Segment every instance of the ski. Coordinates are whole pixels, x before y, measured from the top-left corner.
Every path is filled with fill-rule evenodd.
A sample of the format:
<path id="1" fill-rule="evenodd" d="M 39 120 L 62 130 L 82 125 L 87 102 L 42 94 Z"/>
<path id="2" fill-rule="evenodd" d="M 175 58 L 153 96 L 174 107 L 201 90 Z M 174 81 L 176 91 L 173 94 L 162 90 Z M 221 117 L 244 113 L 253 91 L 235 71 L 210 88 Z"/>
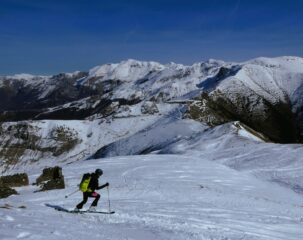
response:
<path id="1" fill-rule="evenodd" d="M 104 214 L 113 214 L 116 212 L 114 211 L 109 212 L 105 211 L 96 211 L 82 210 L 78 211 L 74 210 L 62 209 L 61 208 L 57 209 L 55 208 L 56 210 L 70 213 L 80 213 L 78 214 L 89 213 Z"/>
<path id="2" fill-rule="evenodd" d="M 90 213 L 107 214 L 113 214 L 116 212 L 114 211 L 96 211 L 82 210 L 78 211 L 74 210 L 70 210 L 65 208 L 61 206 L 46 204 L 44 204 L 48 207 L 50 207 L 58 211 L 60 211 L 70 213 L 80 213 L 78 214 L 86 213 Z"/>
<path id="3" fill-rule="evenodd" d="M 93 211 L 83 210 L 85 211 L 80 211 L 80 213 L 92 213 L 107 214 L 113 214 L 116 212 L 114 211 L 107 212 L 105 211 Z"/>
<path id="4" fill-rule="evenodd" d="M 48 204 L 45 204 L 45 206 L 50 207 L 58 211 L 60 211 L 70 213 L 91 213 L 108 214 L 113 214 L 116 212 L 114 211 L 96 211 L 82 210 L 78 211 L 74 210 L 70 210 L 61 206 Z"/>

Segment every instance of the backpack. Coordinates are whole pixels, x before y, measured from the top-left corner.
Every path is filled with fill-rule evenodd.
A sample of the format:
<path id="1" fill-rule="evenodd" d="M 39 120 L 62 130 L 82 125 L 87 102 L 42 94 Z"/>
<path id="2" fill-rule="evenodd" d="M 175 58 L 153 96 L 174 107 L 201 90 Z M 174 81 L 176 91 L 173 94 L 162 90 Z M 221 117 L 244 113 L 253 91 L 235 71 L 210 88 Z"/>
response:
<path id="1" fill-rule="evenodd" d="M 85 192 L 88 190 L 88 186 L 90 182 L 91 178 L 91 174 L 89 173 L 85 173 L 83 176 L 79 186 L 80 191 Z"/>

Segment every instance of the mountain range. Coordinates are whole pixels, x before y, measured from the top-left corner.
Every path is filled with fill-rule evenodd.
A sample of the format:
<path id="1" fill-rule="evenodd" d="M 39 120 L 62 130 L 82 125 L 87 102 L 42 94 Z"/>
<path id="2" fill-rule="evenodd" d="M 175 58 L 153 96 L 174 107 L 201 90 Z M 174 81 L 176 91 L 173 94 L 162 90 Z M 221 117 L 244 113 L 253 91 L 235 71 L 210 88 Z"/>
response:
<path id="1" fill-rule="evenodd" d="M 232 63 L 216 60 L 210 60 L 189 66 L 173 63 L 164 65 L 154 62 L 143 62 L 130 59 L 119 63 L 97 66 L 85 72 L 63 73 L 52 76 L 35 76 L 28 74 L 21 74 L 0 77 L 0 119 L 2 123 L 0 127 L 0 155 L 2 172 L 14 168 L 18 168 L 24 164 L 42 162 L 46 159 L 56 159 L 56 161 L 66 162 L 89 158 L 150 153 L 156 151 L 162 151 L 169 145 L 176 143 L 192 134 L 197 133 L 194 126 L 199 125 L 198 132 L 205 128 L 211 128 L 225 124 L 239 122 L 235 125 L 265 142 L 284 143 L 302 143 L 303 129 L 303 58 L 286 56 L 276 58 L 259 58 L 241 63 Z M 140 138 L 140 146 L 132 146 Z M 160 130 L 167 127 L 170 131 L 166 132 Z M 145 136 L 155 136 L 148 140 Z"/>
<path id="2" fill-rule="evenodd" d="M 34 239 L 87 239 L 88 234 L 107 239 L 243 239 L 258 240 L 281 239 L 298 240 L 302 238 L 302 213 L 303 173 L 302 169 L 303 103 L 303 58 L 286 56 L 275 58 L 259 58 L 240 63 L 211 60 L 187 66 L 174 63 L 164 65 L 159 63 L 130 60 L 95 67 L 88 71 L 60 74 L 52 76 L 35 76 L 27 74 L 0 77 L 0 171 L 2 175 L 24 172 L 28 174 L 31 185 L 45 167 L 61 166 L 67 188 L 37 193 L 37 186 L 26 186 L 17 188 L 18 194 L 0 200 L 1 239 L 29 238 Z M 54 211 L 56 207 L 71 209 L 81 200 L 82 194 L 75 192 L 83 173 L 93 171 L 97 168 L 102 168 L 104 172 L 100 182 L 110 182 L 110 189 L 99 191 L 102 195 L 98 208 L 104 211 L 116 210 L 114 215 L 76 214 Z"/>
<path id="3" fill-rule="evenodd" d="M 86 72 L 63 73 L 52 76 L 35 76 L 27 74 L 21 74 L 0 77 L 0 121 L 10 121 L 50 119 L 67 120 L 77 120 L 102 118 L 143 114 L 153 107 L 153 111 L 174 104 L 184 105 L 187 109 L 183 116 L 208 123 L 209 125 L 214 126 L 231 121 L 240 121 L 257 131 L 261 132 L 273 142 L 290 143 L 302 142 L 303 126 L 302 120 L 303 114 L 303 59 L 298 57 L 279 57 L 277 58 L 259 58 L 241 63 L 230 63 L 214 60 L 194 64 L 189 66 L 173 63 L 165 65 L 154 62 L 144 62 L 133 60 L 129 60 L 114 64 L 107 64 L 95 67 Z M 138 107 L 142 109 L 141 113 L 131 112 Z"/>

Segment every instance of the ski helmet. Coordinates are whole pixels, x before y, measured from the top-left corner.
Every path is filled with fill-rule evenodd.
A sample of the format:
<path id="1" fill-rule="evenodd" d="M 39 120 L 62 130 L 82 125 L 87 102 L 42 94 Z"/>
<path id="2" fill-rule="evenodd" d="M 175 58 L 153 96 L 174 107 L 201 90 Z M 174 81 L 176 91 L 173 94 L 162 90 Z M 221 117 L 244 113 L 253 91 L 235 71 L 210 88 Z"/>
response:
<path id="1" fill-rule="evenodd" d="M 101 176 L 103 173 L 104 172 L 100 169 L 96 169 L 95 172 L 97 175 Z"/>

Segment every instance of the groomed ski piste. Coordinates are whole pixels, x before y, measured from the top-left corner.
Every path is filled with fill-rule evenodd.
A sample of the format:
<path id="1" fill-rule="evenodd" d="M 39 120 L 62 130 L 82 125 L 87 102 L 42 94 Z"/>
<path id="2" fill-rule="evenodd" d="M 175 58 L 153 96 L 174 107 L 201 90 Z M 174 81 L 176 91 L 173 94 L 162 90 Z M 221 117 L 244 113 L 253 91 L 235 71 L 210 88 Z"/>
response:
<path id="1" fill-rule="evenodd" d="M 34 186 L 16 188 L 20 195 L 14 195 L 0 201 L 0 207 L 8 203 L 11 207 L 0 209 L 0 239 L 6 240 L 13 239 L 105 239 L 116 240 L 128 239 L 145 240 L 165 239 L 182 240 L 186 239 L 251 240 L 301 240 L 303 235 L 303 195 L 292 190 L 289 186 L 268 180 L 270 175 L 290 182 L 301 179 L 298 166 L 301 160 L 295 161 L 302 150 L 299 145 L 289 145 L 269 144 L 257 141 L 249 133 L 242 130 L 236 134 L 230 130 L 232 126 L 227 124 L 205 132 L 200 136 L 192 137 L 196 144 L 182 141 L 170 147 L 171 153 L 178 150 L 180 154 L 155 154 L 111 157 L 79 161 L 62 166 L 67 189 L 32 193 L 38 189 Z M 72 209 L 83 199 L 80 191 L 65 199 L 65 196 L 75 191 L 84 172 L 92 172 L 97 168 L 103 169 L 104 174 L 100 179 L 100 184 L 109 182 L 110 205 L 115 214 L 110 215 L 89 213 L 77 214 L 56 211 L 54 207 Z M 97 210 L 108 211 L 108 194 L 106 188 L 99 191 L 102 195 Z M 41 172 L 34 169 L 28 170 L 32 184 Z M 92 200 L 90 199 L 83 209 L 88 208 Z M 237 171 L 221 163 L 232 165 Z M 255 159 L 251 159 L 255 150 Z M 134 140 L 140 141 L 139 137 Z"/>

